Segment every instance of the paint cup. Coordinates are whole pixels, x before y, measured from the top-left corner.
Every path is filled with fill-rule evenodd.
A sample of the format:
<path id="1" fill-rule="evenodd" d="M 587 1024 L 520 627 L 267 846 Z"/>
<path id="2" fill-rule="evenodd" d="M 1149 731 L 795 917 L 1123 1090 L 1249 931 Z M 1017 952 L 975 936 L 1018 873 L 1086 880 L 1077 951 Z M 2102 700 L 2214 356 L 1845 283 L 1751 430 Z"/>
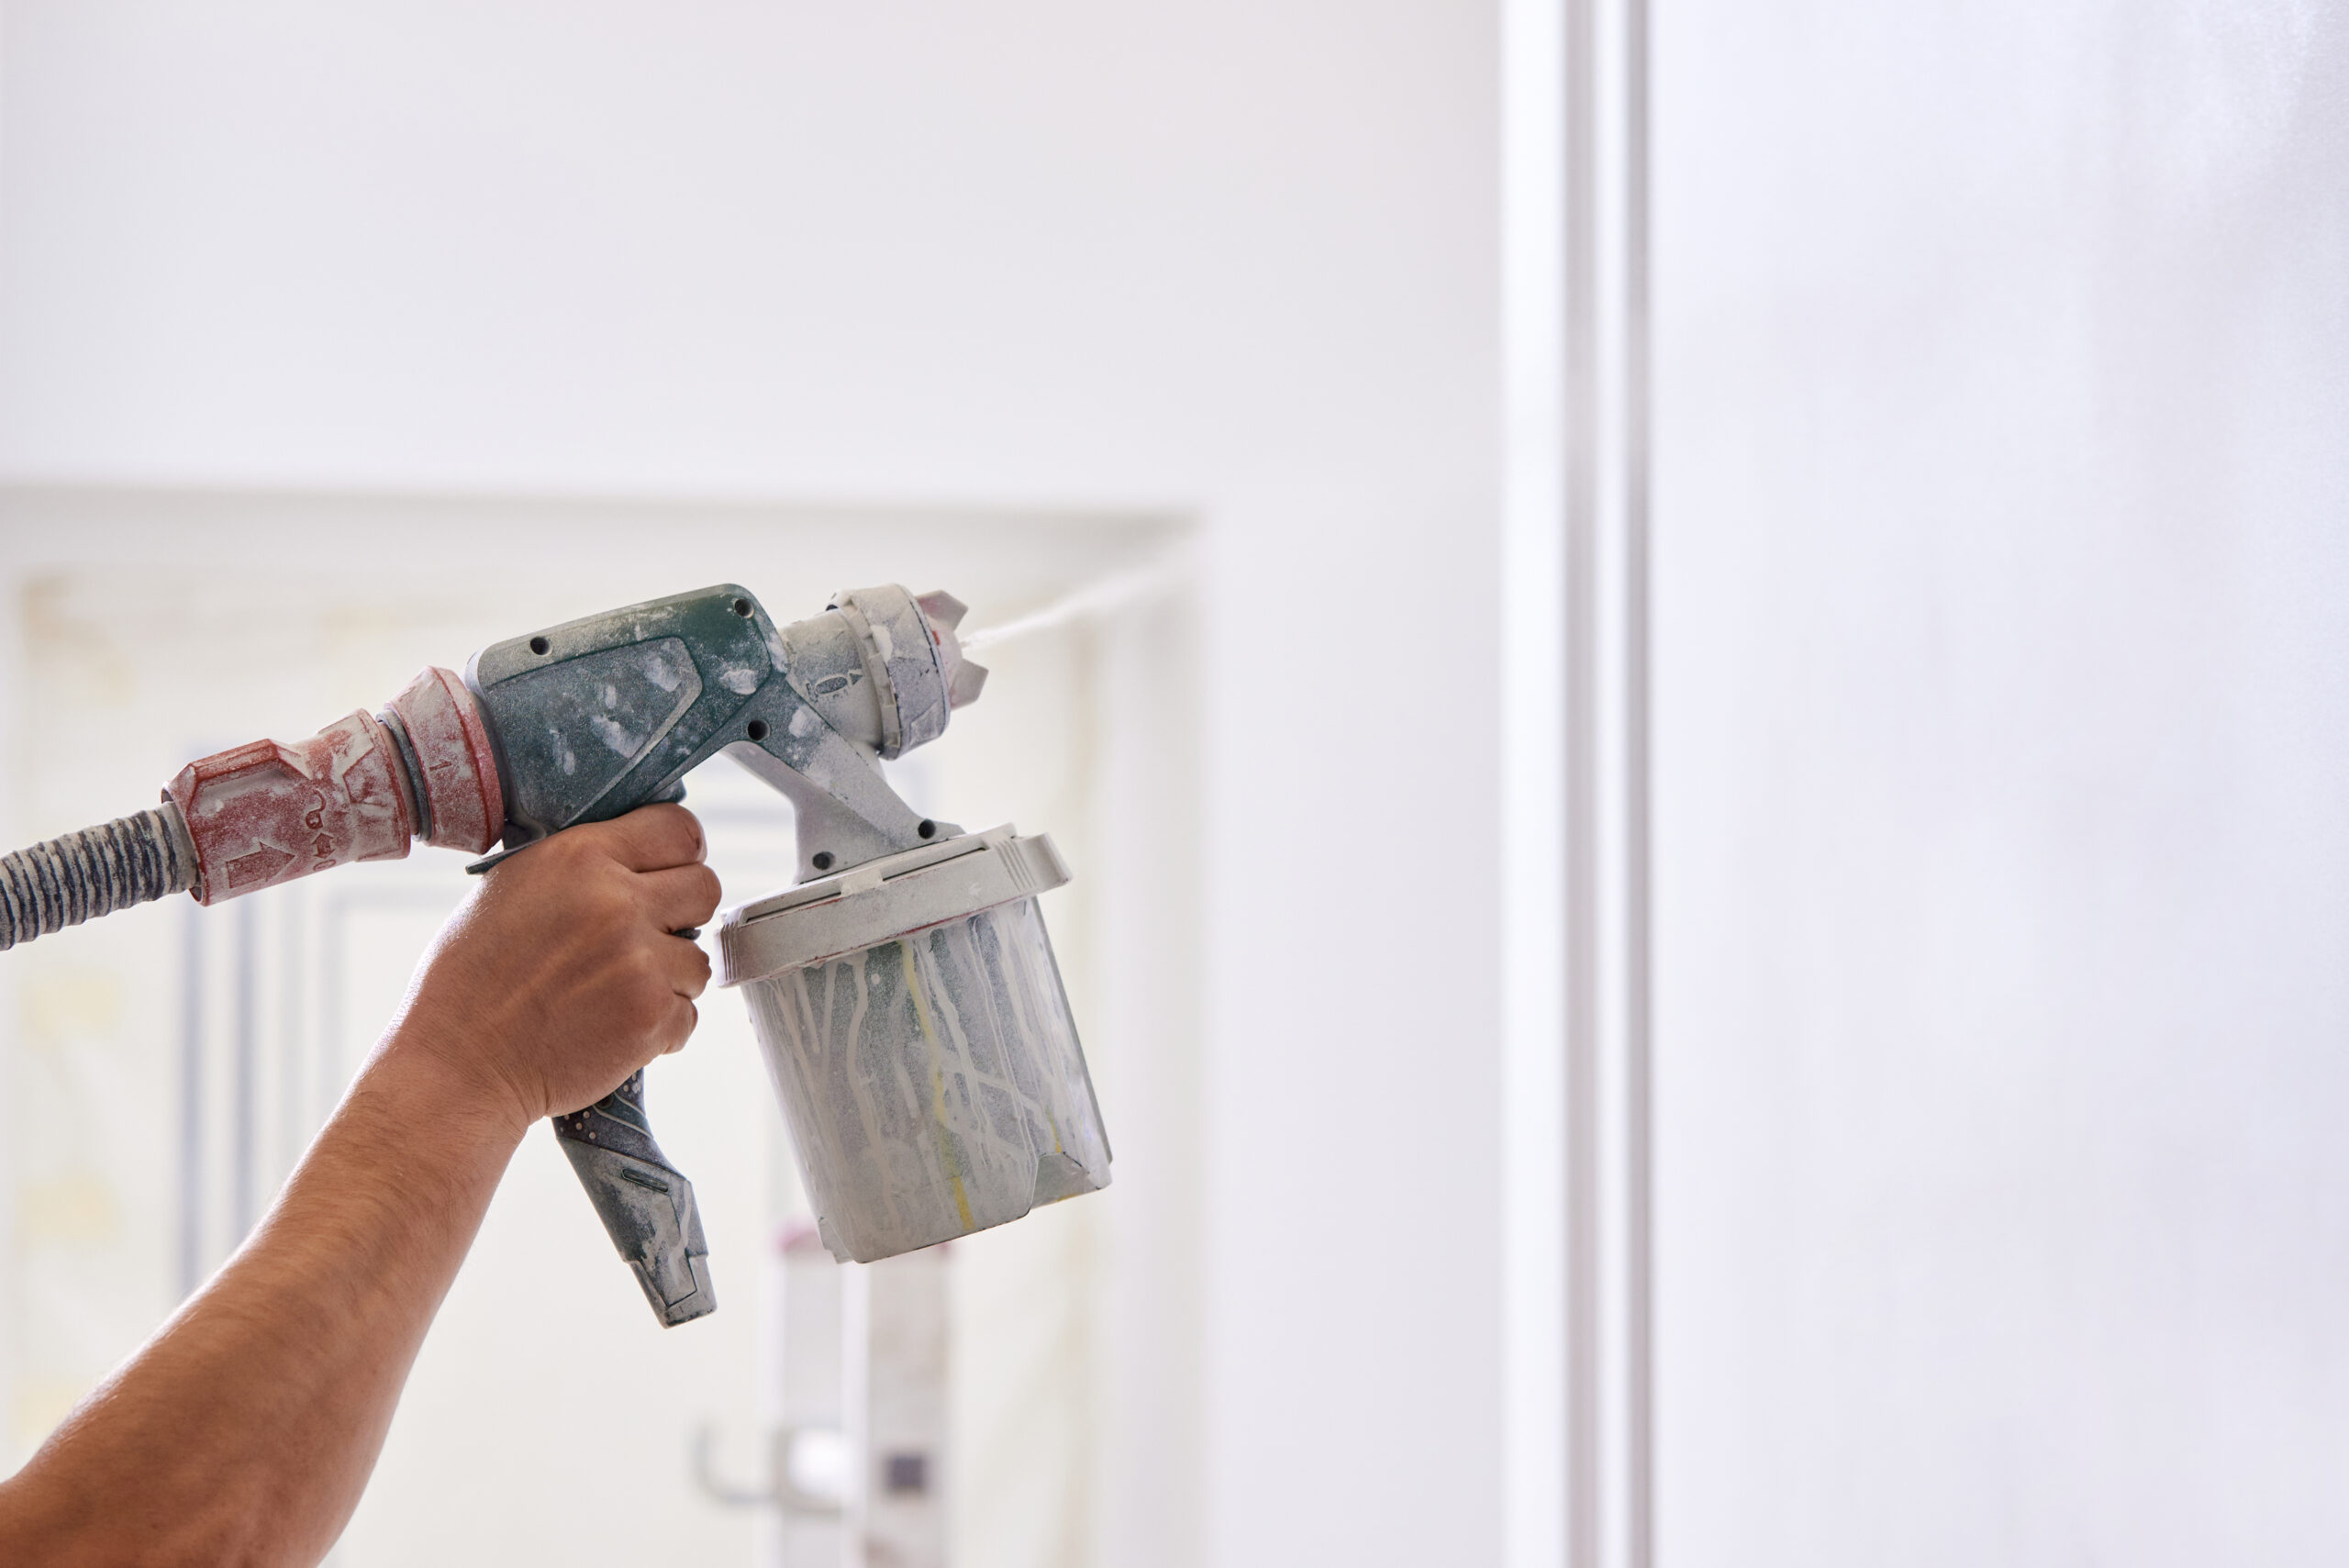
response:
<path id="1" fill-rule="evenodd" d="M 1033 1207 L 1108 1185 L 1111 1153 L 1036 895 L 1065 884 L 1070 874 L 1046 835 L 1020 838 L 1008 826 L 875 860 L 728 911 L 720 929 L 720 984 L 743 988 L 826 1247 L 841 1261 L 872 1262 L 1016 1219 Z"/>

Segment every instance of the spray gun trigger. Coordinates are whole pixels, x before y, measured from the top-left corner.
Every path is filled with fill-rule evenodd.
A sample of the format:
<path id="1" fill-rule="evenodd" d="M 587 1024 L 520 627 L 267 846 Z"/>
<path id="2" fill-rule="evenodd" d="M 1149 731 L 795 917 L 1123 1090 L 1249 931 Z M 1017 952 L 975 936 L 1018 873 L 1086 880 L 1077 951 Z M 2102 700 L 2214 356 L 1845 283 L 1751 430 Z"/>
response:
<path id="1" fill-rule="evenodd" d="M 500 850 L 478 861 L 469 863 L 464 869 L 466 875 L 481 875 L 534 843 L 544 840 L 531 840 L 530 842 Z"/>

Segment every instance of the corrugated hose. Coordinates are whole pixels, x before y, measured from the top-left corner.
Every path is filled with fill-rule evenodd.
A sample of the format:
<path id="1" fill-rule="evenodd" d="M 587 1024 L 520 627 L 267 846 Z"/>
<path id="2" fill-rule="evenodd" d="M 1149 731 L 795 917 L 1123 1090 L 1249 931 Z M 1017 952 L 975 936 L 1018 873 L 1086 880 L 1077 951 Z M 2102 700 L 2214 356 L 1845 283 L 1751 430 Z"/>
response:
<path id="1" fill-rule="evenodd" d="M 173 806 L 166 806 L 72 833 L 0 857 L 0 950 L 195 885 L 197 868 L 192 844 Z"/>

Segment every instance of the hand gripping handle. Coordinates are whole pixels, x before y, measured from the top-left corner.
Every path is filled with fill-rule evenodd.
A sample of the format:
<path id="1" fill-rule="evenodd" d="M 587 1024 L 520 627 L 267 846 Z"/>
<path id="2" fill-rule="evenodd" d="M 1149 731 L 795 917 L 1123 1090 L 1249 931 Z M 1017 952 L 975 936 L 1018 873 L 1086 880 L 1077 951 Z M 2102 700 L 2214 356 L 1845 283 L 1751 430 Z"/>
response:
<path id="1" fill-rule="evenodd" d="M 584 1110 L 552 1118 L 555 1132 L 621 1257 L 630 1265 L 662 1325 L 674 1326 L 712 1313 L 715 1303 L 707 1261 L 707 1249 L 692 1184 L 669 1163 L 651 1134 L 643 1103 L 643 1073 L 640 1069 L 614 1092 Z"/>

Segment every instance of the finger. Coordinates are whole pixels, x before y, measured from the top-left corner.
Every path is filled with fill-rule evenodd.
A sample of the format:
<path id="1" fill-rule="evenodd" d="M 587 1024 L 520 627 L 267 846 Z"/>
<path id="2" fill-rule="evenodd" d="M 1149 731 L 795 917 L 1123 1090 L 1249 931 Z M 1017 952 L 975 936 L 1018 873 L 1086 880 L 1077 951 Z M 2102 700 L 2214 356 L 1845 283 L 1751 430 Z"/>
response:
<path id="1" fill-rule="evenodd" d="M 718 877 L 705 864 L 692 864 L 647 873 L 638 878 L 635 885 L 645 910 L 664 932 L 703 926 L 712 917 L 718 905 L 721 890 Z"/>
<path id="2" fill-rule="evenodd" d="M 663 804 L 640 807 L 611 820 L 581 827 L 569 831 L 590 836 L 599 849 L 629 870 L 644 873 L 699 863 L 706 856 L 706 846 L 699 819 L 680 805 Z"/>
<path id="3" fill-rule="evenodd" d="M 710 981 L 712 970 L 708 955 L 698 946 L 689 942 L 676 941 L 663 944 L 660 972 L 676 995 L 688 999 L 701 995 Z"/>
<path id="4" fill-rule="evenodd" d="M 698 1012 L 694 1003 L 680 997 L 677 1007 L 660 1035 L 662 1054 L 673 1054 L 681 1050 L 690 1038 L 697 1025 Z"/>

